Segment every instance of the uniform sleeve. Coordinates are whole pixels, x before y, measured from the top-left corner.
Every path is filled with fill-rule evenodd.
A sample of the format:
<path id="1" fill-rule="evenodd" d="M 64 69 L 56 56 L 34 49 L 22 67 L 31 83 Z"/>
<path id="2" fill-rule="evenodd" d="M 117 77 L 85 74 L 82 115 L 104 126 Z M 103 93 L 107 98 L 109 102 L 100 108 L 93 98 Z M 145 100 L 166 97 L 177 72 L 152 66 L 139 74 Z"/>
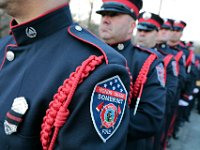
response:
<path id="1" fill-rule="evenodd" d="M 186 80 L 187 80 L 186 68 L 185 67 L 183 58 L 181 58 L 179 62 L 179 74 L 178 79 L 179 77 L 179 84 L 178 82 L 179 86 L 178 88 L 180 89 L 184 89 Z"/>
<path id="2" fill-rule="evenodd" d="M 182 90 L 181 99 L 188 100 L 189 100 L 188 97 L 193 95 L 193 91 L 195 87 L 196 75 L 195 71 L 195 67 L 193 64 L 189 67 L 191 67 L 190 70 L 189 74 L 188 72 L 187 75 L 187 79 L 185 83 L 185 88 Z"/>
<path id="3" fill-rule="evenodd" d="M 166 87 L 166 108 L 167 114 L 170 110 L 170 108 L 171 104 L 175 102 L 176 93 L 178 85 L 178 78 L 175 66 L 173 64 L 177 63 L 173 60 L 172 60 L 167 67 L 167 72 Z"/>
<path id="4" fill-rule="evenodd" d="M 136 115 L 134 116 L 133 114 L 134 110 L 134 106 L 131 110 L 131 116 L 129 130 L 129 134 L 130 138 L 135 139 L 146 138 L 152 136 L 156 133 L 160 127 L 160 123 L 162 120 L 164 114 L 165 108 L 166 90 L 161 83 L 156 66 L 160 66 L 161 62 L 160 60 L 156 60 L 151 66 L 148 76 L 147 82 L 145 83 L 141 98 Z"/>
<path id="5" fill-rule="evenodd" d="M 77 89 L 70 105 L 70 115 L 67 121 L 64 125 L 60 130 L 55 150 L 64 150 L 68 149 L 73 150 L 77 149 L 82 150 L 90 150 L 88 149 L 103 150 L 101 149 L 111 150 L 115 149 L 122 150 L 125 148 L 126 142 L 126 138 L 128 129 L 129 117 L 128 101 L 124 99 L 123 95 L 116 91 L 117 87 L 120 91 L 124 91 L 123 86 L 129 92 L 130 81 L 129 76 L 125 67 L 121 65 L 115 64 L 107 64 L 109 65 L 102 64 L 89 75 Z"/>

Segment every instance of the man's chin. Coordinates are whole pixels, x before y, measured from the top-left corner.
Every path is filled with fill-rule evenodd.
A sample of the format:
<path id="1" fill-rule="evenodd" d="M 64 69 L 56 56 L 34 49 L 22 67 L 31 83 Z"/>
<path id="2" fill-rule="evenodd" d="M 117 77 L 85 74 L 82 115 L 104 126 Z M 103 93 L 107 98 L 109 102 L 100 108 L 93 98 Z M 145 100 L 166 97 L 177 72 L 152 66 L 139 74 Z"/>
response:
<path id="1" fill-rule="evenodd" d="M 106 33 L 101 33 L 100 36 L 101 38 L 106 40 L 111 38 L 110 34 Z"/>

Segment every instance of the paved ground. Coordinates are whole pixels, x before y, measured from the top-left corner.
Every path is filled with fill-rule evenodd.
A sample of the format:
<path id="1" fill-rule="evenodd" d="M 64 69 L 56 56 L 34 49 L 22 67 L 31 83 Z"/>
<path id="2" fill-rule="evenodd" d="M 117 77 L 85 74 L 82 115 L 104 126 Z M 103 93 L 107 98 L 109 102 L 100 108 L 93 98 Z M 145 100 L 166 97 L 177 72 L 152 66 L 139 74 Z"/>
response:
<path id="1" fill-rule="evenodd" d="M 171 147 L 167 149 L 170 150 L 200 150 L 200 115 L 195 111 L 197 110 L 193 110 L 191 115 L 190 118 L 190 123 L 188 123 L 186 122 L 182 128 L 181 128 L 179 133 L 178 134 L 179 138 L 178 140 L 174 140 L 172 139 L 170 143 L 171 143 Z"/>

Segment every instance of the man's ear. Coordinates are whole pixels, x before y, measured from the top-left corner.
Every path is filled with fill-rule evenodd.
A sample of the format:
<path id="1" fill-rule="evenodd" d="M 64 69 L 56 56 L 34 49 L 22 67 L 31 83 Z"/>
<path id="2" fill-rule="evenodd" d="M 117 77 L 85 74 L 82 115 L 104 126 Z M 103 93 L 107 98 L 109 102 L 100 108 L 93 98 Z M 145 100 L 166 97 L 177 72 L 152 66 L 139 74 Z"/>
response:
<path id="1" fill-rule="evenodd" d="M 131 33 L 132 34 L 136 26 L 136 22 L 133 20 L 131 20 L 130 24 L 129 33 Z"/>

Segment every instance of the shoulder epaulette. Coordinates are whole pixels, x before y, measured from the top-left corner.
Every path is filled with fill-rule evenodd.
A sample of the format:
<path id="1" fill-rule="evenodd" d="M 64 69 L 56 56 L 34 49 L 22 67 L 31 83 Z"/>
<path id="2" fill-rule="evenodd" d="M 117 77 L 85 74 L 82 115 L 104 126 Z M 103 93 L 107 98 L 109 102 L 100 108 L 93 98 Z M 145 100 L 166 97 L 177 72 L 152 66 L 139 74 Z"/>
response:
<path id="1" fill-rule="evenodd" d="M 108 65 L 110 58 L 111 60 L 113 55 L 110 54 L 116 53 L 114 54 L 118 55 L 124 65 L 126 65 L 126 61 L 124 57 L 123 57 L 118 53 L 111 47 L 105 43 L 97 37 L 94 34 L 83 28 L 77 24 L 74 24 L 72 25 L 68 28 L 68 33 L 77 39 L 83 42 L 91 45 L 98 49 L 104 56 L 106 63 L 106 65 L 107 63 Z"/>
<path id="2" fill-rule="evenodd" d="M 155 53 L 149 49 L 144 48 L 139 46 L 133 46 L 135 47 L 139 50 L 146 52 L 150 54 L 154 54 L 158 57 L 156 53 Z"/>
<path id="3" fill-rule="evenodd" d="M 164 51 L 160 49 L 158 49 L 159 52 L 164 55 L 168 55 L 169 54 Z"/>
<path id="4" fill-rule="evenodd" d="M 108 61 L 109 59 L 107 57 L 107 53 L 104 51 L 107 49 L 111 49 L 104 43 L 102 42 L 104 41 L 99 40 L 96 36 L 91 33 L 77 24 L 74 24 L 68 27 L 68 33 L 77 39 L 85 43 L 87 43 L 95 47 L 103 54 L 105 59 L 106 59 L 106 64 L 110 63 Z"/>
<path id="5" fill-rule="evenodd" d="M 169 46 L 169 48 L 170 48 L 177 51 L 181 51 L 182 50 L 176 47 L 173 47 Z"/>

